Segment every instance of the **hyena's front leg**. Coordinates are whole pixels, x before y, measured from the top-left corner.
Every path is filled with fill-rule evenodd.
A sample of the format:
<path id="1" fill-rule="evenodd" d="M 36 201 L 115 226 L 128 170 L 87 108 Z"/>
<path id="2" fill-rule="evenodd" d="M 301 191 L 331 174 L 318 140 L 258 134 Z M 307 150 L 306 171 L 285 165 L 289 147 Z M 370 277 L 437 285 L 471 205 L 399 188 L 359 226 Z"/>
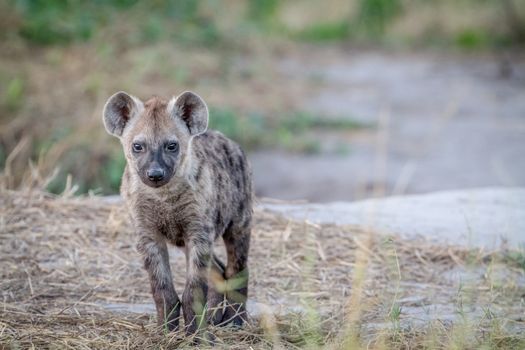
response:
<path id="1" fill-rule="evenodd" d="M 140 237 L 137 245 L 137 249 L 143 257 L 145 269 L 147 270 L 150 278 L 151 289 L 157 312 L 157 318 L 158 324 L 169 331 L 178 329 L 181 303 L 174 289 L 169 261 L 169 256 L 167 246 L 165 240 L 157 234 L 151 235 L 144 234 Z"/>
<path id="2" fill-rule="evenodd" d="M 208 235 L 203 235 L 202 232 L 189 237 L 185 243 L 186 247 L 187 275 L 186 284 L 182 299 L 183 301 L 183 309 L 186 331 L 187 334 L 193 334 L 200 328 L 206 324 L 206 319 L 205 315 L 208 290 L 208 274 L 211 266 L 212 250 L 212 242 L 209 241 Z"/>

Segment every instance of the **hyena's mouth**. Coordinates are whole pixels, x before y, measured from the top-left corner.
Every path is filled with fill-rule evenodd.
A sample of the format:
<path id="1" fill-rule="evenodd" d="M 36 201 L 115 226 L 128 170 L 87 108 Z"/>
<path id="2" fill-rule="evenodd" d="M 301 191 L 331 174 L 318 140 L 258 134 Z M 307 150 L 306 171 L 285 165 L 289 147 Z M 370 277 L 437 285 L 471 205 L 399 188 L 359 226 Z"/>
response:
<path id="1" fill-rule="evenodd" d="M 154 182 L 149 181 L 145 184 L 148 185 L 150 187 L 154 188 L 158 188 L 163 186 L 167 184 L 167 181 L 164 181 Z"/>
<path id="2" fill-rule="evenodd" d="M 157 181 L 145 180 L 147 181 L 143 181 L 146 185 L 153 188 L 157 188 L 161 187 L 165 185 L 170 181 L 168 180 Z"/>
<path id="3" fill-rule="evenodd" d="M 172 176 L 168 176 L 161 179 L 152 179 L 147 176 L 141 176 L 141 179 L 143 183 L 149 187 L 153 188 L 157 188 L 161 187 L 165 185 L 170 181 L 171 177 Z"/>

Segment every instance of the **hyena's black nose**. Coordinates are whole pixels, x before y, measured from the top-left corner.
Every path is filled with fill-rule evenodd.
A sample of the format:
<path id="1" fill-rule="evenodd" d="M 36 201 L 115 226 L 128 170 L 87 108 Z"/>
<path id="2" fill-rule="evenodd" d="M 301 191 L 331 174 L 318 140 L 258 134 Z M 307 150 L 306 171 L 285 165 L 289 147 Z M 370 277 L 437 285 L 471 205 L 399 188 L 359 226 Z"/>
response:
<path id="1" fill-rule="evenodd" d="M 150 169 L 147 171 L 147 175 L 149 179 L 150 180 L 156 182 L 163 180 L 164 176 L 164 170 L 160 168 L 152 168 L 154 169 Z"/>

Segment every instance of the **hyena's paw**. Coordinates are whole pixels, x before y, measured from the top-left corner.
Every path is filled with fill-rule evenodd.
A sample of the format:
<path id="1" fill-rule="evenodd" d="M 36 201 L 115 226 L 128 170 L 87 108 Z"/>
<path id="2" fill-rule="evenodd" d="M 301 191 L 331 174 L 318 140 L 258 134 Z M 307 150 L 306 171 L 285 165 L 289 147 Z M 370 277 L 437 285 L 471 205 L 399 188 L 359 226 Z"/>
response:
<path id="1" fill-rule="evenodd" d="M 247 320 L 247 314 L 245 304 L 234 303 L 232 304 L 228 303 L 225 308 L 223 315 L 222 321 L 222 325 L 229 325 L 240 328 Z"/>
<path id="2" fill-rule="evenodd" d="M 225 299 L 224 295 L 216 291 L 210 290 L 208 294 L 207 307 L 208 308 L 207 313 L 207 319 L 208 323 L 215 326 L 222 325 L 223 317 L 224 317 Z"/>
<path id="3" fill-rule="evenodd" d="M 159 326 L 161 326 L 163 331 L 167 331 L 169 332 L 176 331 L 179 329 L 180 317 L 180 305 L 175 305 L 165 317 L 163 314 L 158 315 L 158 322 Z"/>

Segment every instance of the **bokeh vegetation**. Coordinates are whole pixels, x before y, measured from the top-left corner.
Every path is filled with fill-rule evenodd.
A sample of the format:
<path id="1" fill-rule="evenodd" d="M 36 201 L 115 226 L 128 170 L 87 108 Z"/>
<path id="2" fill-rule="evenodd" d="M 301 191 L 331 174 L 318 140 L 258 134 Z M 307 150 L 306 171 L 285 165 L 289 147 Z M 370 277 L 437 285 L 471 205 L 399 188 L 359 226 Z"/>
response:
<path id="1" fill-rule="evenodd" d="M 0 165 L 23 182 L 27 171 L 49 173 L 59 166 L 58 176 L 48 184 L 52 192 L 62 192 L 69 173 L 81 192 L 96 190 L 103 193 L 117 192 L 124 163 L 118 144 L 105 135 L 100 122 L 100 112 L 106 97 L 114 91 L 123 89 L 145 98 L 152 93 L 171 94 L 192 88 L 205 95 L 212 108 L 212 126 L 224 132 L 248 149 L 271 148 L 288 152 L 323 152 L 315 131 L 350 132 L 364 126 L 355 122 L 351 111 L 345 116 L 312 115 L 301 104 L 300 94 L 315 93 L 315 87 L 306 92 L 287 80 L 275 66 L 283 52 L 306 46 L 314 50 L 321 50 L 331 45 L 360 45 L 391 48 L 420 48 L 477 51 L 498 50 L 520 47 L 524 41 L 525 5 L 517 0 L 329 0 L 280 1 L 274 0 L 237 0 L 226 3 L 216 0 L 139 1 L 135 0 L 82 1 L 76 0 L 5 0 L 0 3 Z M 312 87 L 317 81 L 312 76 Z"/>
<path id="2" fill-rule="evenodd" d="M 4 10 L 4 37 L 19 36 L 32 43 L 40 45 L 59 45 L 89 41 L 109 28 L 119 33 L 119 40 L 131 44 L 149 43 L 162 40 L 173 40 L 192 44 L 218 45 L 234 37 L 243 37 L 243 32 L 253 31 L 290 38 L 316 41 L 366 38 L 384 43 L 399 40 L 407 44 L 435 43 L 434 39 L 445 44 L 469 48 L 473 46 L 495 46 L 521 44 L 524 39 L 525 25 L 523 4 L 515 0 L 443 0 L 439 1 L 425 0 L 333 0 L 325 2 L 316 0 L 292 1 L 284 3 L 276 0 L 256 0 L 232 1 L 227 4 L 214 0 L 164 0 L 143 2 L 136 0 L 96 0 L 87 2 L 75 0 L 8 0 L 2 6 Z M 121 26 L 124 18 L 127 23 L 125 30 Z"/>

